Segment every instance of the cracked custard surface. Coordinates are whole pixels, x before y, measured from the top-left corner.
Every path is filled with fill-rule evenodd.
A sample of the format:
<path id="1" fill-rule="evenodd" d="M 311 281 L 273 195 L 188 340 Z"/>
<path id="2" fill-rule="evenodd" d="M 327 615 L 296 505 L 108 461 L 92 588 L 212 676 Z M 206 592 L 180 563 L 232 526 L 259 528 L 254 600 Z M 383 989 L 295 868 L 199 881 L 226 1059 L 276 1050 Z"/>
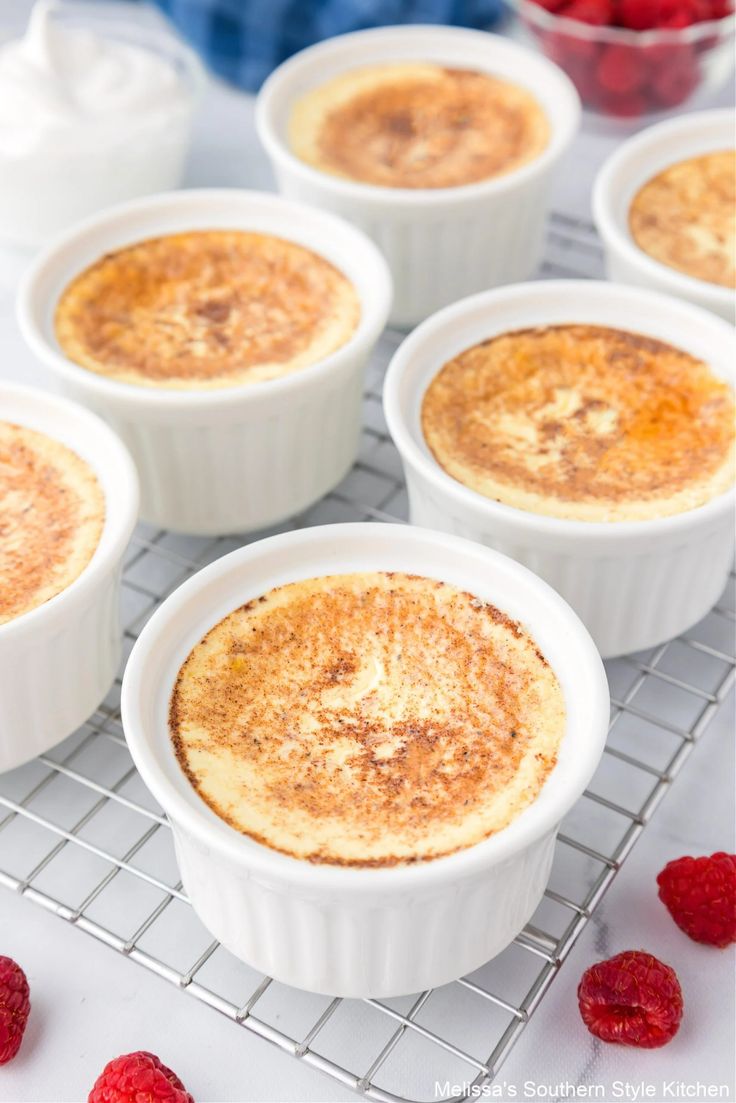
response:
<path id="1" fill-rule="evenodd" d="M 399 188 L 446 188 L 470 184 L 511 172 L 539 156 L 549 143 L 551 129 L 545 112 L 534 96 L 524 88 L 479 71 L 448 68 L 427 62 L 406 62 L 353 69 L 334 78 L 306 94 L 294 106 L 288 128 L 289 147 L 297 157 L 321 171 L 372 185 Z"/>
<path id="2" fill-rule="evenodd" d="M 634 197 L 629 212 L 629 228 L 636 245 L 654 259 L 689 276 L 729 288 L 736 288 L 736 150 L 724 150 L 688 159 L 670 166 L 648 181 Z"/>
<path id="3" fill-rule="evenodd" d="M 505 333 L 469 348 L 444 365 L 426 390 L 421 409 L 422 432 L 435 459 L 448 474 L 479 494 L 522 510 L 571 519 L 602 521 L 646 520 L 694 509 L 730 488 L 734 480 L 734 394 L 701 360 L 661 341 L 616 329 L 587 325 L 562 325 Z"/>
<path id="4" fill-rule="evenodd" d="M 73 583 L 89 563 L 100 540 L 105 518 L 105 502 L 103 492 L 93 471 L 77 454 L 60 442 L 28 427 L 0 421 L 0 624 L 11 621 L 48 601 Z"/>
<path id="5" fill-rule="evenodd" d="M 473 845 L 506 826 L 535 799 L 556 761 L 565 725 L 564 698 L 556 677 L 527 632 L 493 606 L 450 585 L 411 574 L 362 572 L 308 579 L 278 587 L 234 610 L 196 645 L 179 672 L 170 705 L 170 732 L 179 762 L 202 799 L 233 828 L 280 852 L 316 863 L 376 867 L 433 859 Z"/>
<path id="6" fill-rule="evenodd" d="M 245 385 L 274 379 L 318 362 L 351 340 L 360 320 L 360 303 L 353 284 L 337 268 L 313 251 L 278 237 L 240 230 L 204 230 L 184 232 L 143 241 L 106 255 L 75 278 L 62 293 L 55 315 L 56 336 L 64 353 L 78 365 L 119 382 L 152 387 L 200 389 Z"/>

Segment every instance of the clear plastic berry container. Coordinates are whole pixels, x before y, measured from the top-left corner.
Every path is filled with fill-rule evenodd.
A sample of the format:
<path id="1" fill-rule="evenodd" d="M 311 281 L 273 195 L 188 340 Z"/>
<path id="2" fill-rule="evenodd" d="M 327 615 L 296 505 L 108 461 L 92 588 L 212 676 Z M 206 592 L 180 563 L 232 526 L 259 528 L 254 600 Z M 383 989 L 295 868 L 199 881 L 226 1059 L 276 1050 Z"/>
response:
<path id="1" fill-rule="evenodd" d="M 560 66 L 573 81 L 586 109 L 606 117 L 633 120 L 661 116 L 684 105 L 701 104 L 726 83 L 733 69 L 736 20 L 732 3 L 722 5 L 727 13 L 720 18 L 691 23 L 687 26 L 636 30 L 618 26 L 598 25 L 556 13 L 534 0 L 509 0 L 526 30 L 544 54 Z M 586 0 L 593 8 L 599 0 Z"/>

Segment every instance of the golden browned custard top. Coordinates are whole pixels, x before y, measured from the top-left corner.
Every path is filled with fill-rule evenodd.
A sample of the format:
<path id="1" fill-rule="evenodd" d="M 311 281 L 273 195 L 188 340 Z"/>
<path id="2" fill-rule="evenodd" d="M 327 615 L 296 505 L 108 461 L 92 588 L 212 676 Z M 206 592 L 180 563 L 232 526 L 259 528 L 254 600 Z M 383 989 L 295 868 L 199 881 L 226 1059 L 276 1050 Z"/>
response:
<path id="1" fill-rule="evenodd" d="M 178 759 L 197 792 L 222 819 L 239 831 L 283 853 L 313 862 L 366 867 L 429 860 L 472 845 L 506 826 L 534 800 L 555 762 L 565 723 L 564 699 L 557 679 L 529 635 L 494 606 L 443 582 L 407 574 L 365 572 L 315 578 L 278 587 L 229 614 L 195 647 L 179 672 L 170 706 L 171 735 Z"/>
<path id="2" fill-rule="evenodd" d="M 734 398 L 732 390 L 700 360 L 661 341 L 621 330 L 589 325 L 562 325 L 504 333 L 466 350 L 443 366 L 424 394 L 421 417 L 424 437 L 437 462 L 453 477 L 484 496 L 524 510 L 566 518 L 594 521 L 638 520 L 675 514 L 698 506 L 731 487 L 734 477 Z"/>
<path id="3" fill-rule="evenodd" d="M 299 244 L 268 235 L 238 230 L 205 230 L 184 232 L 147 240 L 108 254 L 77 276 L 63 292 L 56 311 L 56 334 L 64 353 L 78 365 L 121 382 L 178 389 L 226 387 L 276 378 L 318 362 L 350 340 L 360 320 L 360 304 L 353 284 L 327 260 Z"/>
<path id="4" fill-rule="evenodd" d="M 736 150 L 723 150 L 691 158 L 670 166 L 650 180 L 636 194 L 629 211 L 630 232 L 638 247 L 661 263 L 693 277 L 729 288 L 736 287 Z"/>
<path id="5" fill-rule="evenodd" d="M 483 72 L 450 68 L 423 62 L 408 62 L 353 69 L 314 89 L 295 104 L 289 126 L 289 142 L 294 154 L 320 170 L 374 185 L 403 188 L 444 188 L 470 184 L 508 173 L 539 156 L 549 142 L 550 128 L 545 112 L 532 94 L 519 86 Z"/>
<path id="6" fill-rule="evenodd" d="M 90 561 L 99 542 L 104 522 L 105 510 L 104 496 L 96 477 L 85 461 L 62 443 L 30 428 L 0 421 L 0 624 L 8 622 L 41 605 L 68 587 L 81 573 Z"/>

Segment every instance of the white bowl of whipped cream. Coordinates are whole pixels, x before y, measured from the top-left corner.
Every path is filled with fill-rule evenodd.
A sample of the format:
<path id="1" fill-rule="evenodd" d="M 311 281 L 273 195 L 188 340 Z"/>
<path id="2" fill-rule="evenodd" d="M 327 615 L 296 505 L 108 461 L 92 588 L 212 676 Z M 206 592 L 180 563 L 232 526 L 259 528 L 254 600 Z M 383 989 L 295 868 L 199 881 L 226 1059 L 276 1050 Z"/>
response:
<path id="1" fill-rule="evenodd" d="M 34 8 L 24 37 L 0 44 L 0 241 L 32 249 L 86 215 L 119 201 L 179 186 L 189 145 L 192 117 L 205 78 L 196 56 L 160 23 L 122 21 L 119 5 L 60 3 L 55 0 L 39 0 Z"/>

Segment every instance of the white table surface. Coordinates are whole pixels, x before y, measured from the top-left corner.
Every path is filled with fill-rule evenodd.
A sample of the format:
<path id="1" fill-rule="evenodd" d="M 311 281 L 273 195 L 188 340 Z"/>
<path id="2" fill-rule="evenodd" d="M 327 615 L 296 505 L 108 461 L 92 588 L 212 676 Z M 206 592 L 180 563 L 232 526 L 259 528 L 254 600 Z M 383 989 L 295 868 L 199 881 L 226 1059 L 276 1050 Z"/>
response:
<path id="1" fill-rule="evenodd" d="M 705 1088 L 715 1084 L 720 1099 L 732 1100 L 736 1092 L 733 1051 L 734 999 L 734 954 L 693 945 L 667 918 L 656 898 L 655 875 L 666 861 L 681 854 L 734 849 L 734 712 L 732 699 L 724 705 L 649 826 L 495 1081 L 493 1099 L 623 1098 L 656 1100 L 706 1098 Z M 0 1071 L 1 1103 L 69 1103 L 83 1099 L 108 1058 L 140 1048 L 155 1051 L 182 1076 L 197 1103 L 345 1100 L 355 1098 L 347 1089 L 304 1066 L 26 900 L 0 890 L 0 953 L 15 957 L 26 969 L 32 989 L 33 1011 L 20 1056 Z M 628 948 L 645 948 L 675 966 L 685 991 L 686 1017 L 678 1037 L 663 1051 L 629 1051 L 597 1043 L 583 1028 L 576 1009 L 575 990 L 581 973 L 591 962 Z M 186 184 L 271 187 L 270 173 L 253 134 L 251 98 L 215 83 L 201 113 Z M 0 377 L 46 386 L 45 373 L 24 347 L 13 318 L 16 285 L 29 258 L 0 248 Z M 611 139 L 585 133 L 572 152 L 559 182 L 556 208 L 587 217 L 589 185 L 597 164 L 611 147 Z M 28 0 L 0 0 L 0 33 L 21 23 Z"/>

